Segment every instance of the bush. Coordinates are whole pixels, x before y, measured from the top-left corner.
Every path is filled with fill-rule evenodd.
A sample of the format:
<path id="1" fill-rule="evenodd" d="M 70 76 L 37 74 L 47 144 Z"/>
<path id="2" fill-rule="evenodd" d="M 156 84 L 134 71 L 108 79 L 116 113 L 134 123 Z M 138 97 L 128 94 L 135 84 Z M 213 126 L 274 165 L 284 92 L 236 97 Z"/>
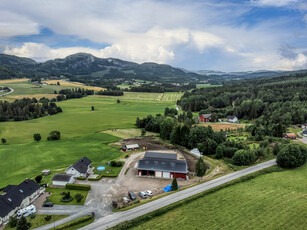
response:
<path id="1" fill-rule="evenodd" d="M 277 157 L 276 161 L 278 166 L 282 168 L 293 168 L 298 167 L 302 165 L 306 162 L 306 148 L 304 147 L 300 147 L 295 144 L 289 144 L 282 146 L 282 147 L 277 155 Z"/>
<path id="2" fill-rule="evenodd" d="M 60 138 L 61 136 L 59 131 L 54 131 L 50 132 L 48 137 L 47 140 L 60 140 Z"/>
<path id="3" fill-rule="evenodd" d="M 224 155 L 223 154 L 223 148 L 220 146 L 218 146 L 216 150 L 215 158 L 217 159 L 221 159 Z"/>
<path id="4" fill-rule="evenodd" d="M 120 161 L 116 162 L 117 161 L 111 161 L 110 163 L 111 167 L 120 167 L 124 164 Z"/>
<path id="5" fill-rule="evenodd" d="M 256 160 L 256 157 L 254 152 L 249 150 L 237 150 L 232 158 L 234 164 L 237 165 L 241 166 L 242 165 L 248 165 L 252 163 Z"/>
<path id="6" fill-rule="evenodd" d="M 42 177 L 43 176 L 39 175 L 35 177 L 35 181 L 38 183 L 40 183 L 42 179 Z"/>
<path id="7" fill-rule="evenodd" d="M 91 186 L 90 185 L 76 184 L 66 184 L 65 188 L 67 189 L 76 190 L 82 190 L 87 191 L 91 190 Z"/>
<path id="8" fill-rule="evenodd" d="M 86 178 L 84 177 L 77 177 L 78 180 L 86 180 Z"/>
<path id="9" fill-rule="evenodd" d="M 82 194 L 78 193 L 75 195 L 75 198 L 78 203 L 81 202 L 81 201 L 84 197 Z"/>
<path id="10" fill-rule="evenodd" d="M 9 223 L 8 224 L 11 228 L 15 228 L 17 225 L 17 223 L 18 221 L 16 216 L 11 216 L 9 219 Z"/>
<path id="11" fill-rule="evenodd" d="M 46 215 L 44 219 L 47 221 L 51 220 L 52 216 L 51 215 L 47 215 L 47 217 Z"/>

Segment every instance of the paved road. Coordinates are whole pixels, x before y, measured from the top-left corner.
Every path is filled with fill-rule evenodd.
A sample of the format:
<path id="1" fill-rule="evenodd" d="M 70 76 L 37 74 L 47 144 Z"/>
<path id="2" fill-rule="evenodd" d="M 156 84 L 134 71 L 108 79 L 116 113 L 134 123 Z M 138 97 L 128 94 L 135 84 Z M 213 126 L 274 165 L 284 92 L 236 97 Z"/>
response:
<path id="1" fill-rule="evenodd" d="M 181 191 L 164 197 L 145 204 L 129 210 L 112 214 L 98 219 L 91 224 L 81 228 L 81 230 L 102 229 L 106 229 L 125 221 L 130 220 L 168 205 L 184 199 L 202 192 L 217 186 L 228 182 L 238 178 L 260 170 L 276 165 L 275 159 L 241 170 L 201 184 Z"/>
<path id="2" fill-rule="evenodd" d="M 298 140 L 305 144 L 307 144 L 307 137 L 302 135 L 302 131 L 297 133 L 303 138 L 300 139 L 299 137 Z"/>

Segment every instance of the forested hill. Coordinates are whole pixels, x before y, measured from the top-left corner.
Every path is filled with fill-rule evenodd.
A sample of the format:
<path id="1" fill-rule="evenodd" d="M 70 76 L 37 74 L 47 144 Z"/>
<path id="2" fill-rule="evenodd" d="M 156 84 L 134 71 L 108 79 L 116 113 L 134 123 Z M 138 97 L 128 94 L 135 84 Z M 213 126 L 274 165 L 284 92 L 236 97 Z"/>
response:
<path id="1" fill-rule="evenodd" d="M 225 117 L 228 115 L 236 115 L 239 119 L 244 118 L 251 120 L 258 118 L 256 122 L 263 124 L 282 124 L 286 126 L 292 124 L 299 124 L 307 121 L 307 73 L 297 74 L 273 78 L 269 78 L 235 82 L 236 83 L 230 83 L 218 88 L 208 88 L 196 89 L 191 92 L 186 92 L 182 98 L 178 103 L 184 110 L 211 112 L 217 113 L 218 117 Z"/>
<path id="2" fill-rule="evenodd" d="M 180 69 L 172 67 L 173 66 L 153 63 L 147 63 L 139 64 L 112 58 L 98 58 L 90 54 L 82 53 L 76 53 L 78 54 L 71 55 L 63 59 L 56 59 L 47 61 L 42 63 L 38 63 L 31 59 L 2 54 L 0 54 L 0 79 L 15 77 L 43 77 L 64 75 L 70 78 L 70 76 L 97 79 L 131 78 L 145 80 L 165 82 L 189 82 L 194 79 L 208 79 L 208 77 L 199 75 L 191 72 L 186 72 Z"/>

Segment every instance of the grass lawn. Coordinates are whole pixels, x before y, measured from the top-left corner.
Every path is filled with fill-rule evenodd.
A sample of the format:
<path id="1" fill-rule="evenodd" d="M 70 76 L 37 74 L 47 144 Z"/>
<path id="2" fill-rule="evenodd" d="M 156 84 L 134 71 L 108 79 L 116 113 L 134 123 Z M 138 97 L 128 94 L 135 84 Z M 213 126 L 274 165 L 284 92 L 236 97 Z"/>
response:
<path id="1" fill-rule="evenodd" d="M 78 190 L 74 190 L 62 188 L 52 188 L 48 187 L 47 189 L 46 187 L 46 192 L 48 192 L 52 193 L 51 196 L 48 197 L 48 200 L 54 204 L 59 205 L 83 205 L 86 199 L 88 192 L 89 191 Z M 85 197 L 79 203 L 74 199 L 70 202 L 66 203 L 61 201 L 63 195 L 60 194 L 63 192 L 70 192 L 71 196 L 74 198 L 74 196 L 78 193 L 82 194 Z"/>
<path id="2" fill-rule="evenodd" d="M 110 176 L 114 177 L 118 176 L 118 175 L 121 171 L 122 167 L 123 169 L 124 163 L 125 162 L 122 162 L 122 166 L 120 167 L 112 167 L 110 164 L 108 167 L 108 162 L 103 162 L 99 163 L 95 163 L 93 166 L 95 167 L 94 172 L 96 174 L 102 175 L 101 174 L 104 176 Z M 105 168 L 106 169 L 102 171 L 98 171 L 97 168 L 99 166 L 104 166 Z"/>
<path id="3" fill-rule="evenodd" d="M 307 165 L 293 170 L 287 170 L 265 174 L 241 183 L 235 184 L 204 196 L 182 206 L 174 209 L 160 216 L 155 217 L 136 226 L 132 229 L 151 229 L 153 225 L 155 229 L 239 229 L 306 229 L 306 221 L 307 217 L 306 206 L 306 183 Z"/>
<path id="4" fill-rule="evenodd" d="M 30 229 L 34 229 L 39 227 L 56 221 L 67 217 L 70 215 L 50 215 L 53 217 L 48 221 L 47 222 L 44 218 L 48 215 L 43 214 L 41 215 L 35 215 L 35 218 L 33 219 L 29 217 L 27 217 L 27 221 L 31 223 L 32 224 Z M 9 225 L 5 225 L 7 226 L 3 229 L 5 230 L 16 229 L 16 227 L 14 228 L 9 227 Z"/>
<path id="5" fill-rule="evenodd" d="M 57 169 L 62 171 L 79 159 L 86 155 L 94 163 L 104 161 L 112 160 L 122 155 L 122 152 L 121 152 L 107 143 L 118 141 L 120 138 L 104 133 L 94 133 L 92 134 L 88 134 L 83 136 L 56 141 L 51 141 L 33 142 L 24 144 L 6 145 L 1 145 L 0 150 L 0 174 L 4 179 L 0 180 L 0 188 L 5 186 L 8 184 L 18 184 L 27 177 L 32 178 L 38 175 L 44 169 L 49 169 L 53 172 Z M 47 180 L 50 181 L 53 175 L 49 175 Z"/>
<path id="6" fill-rule="evenodd" d="M 65 227 L 65 230 L 74 230 L 79 229 L 87 225 L 88 225 L 94 221 L 95 219 L 94 217 L 90 218 L 88 217 L 90 216 L 84 216 L 82 217 L 81 217 L 72 221 L 66 223 L 55 228 L 56 229 L 66 226 L 73 225 L 70 227 Z M 74 226 L 74 223 L 77 223 L 80 222 L 82 223 L 76 224 Z"/>
<path id="7" fill-rule="evenodd" d="M 219 87 L 223 85 L 218 85 L 204 84 L 196 84 L 196 88 L 204 88 L 215 87 Z"/>
<path id="8" fill-rule="evenodd" d="M 136 137 L 140 137 L 141 135 L 141 129 L 132 128 L 130 129 L 114 129 L 103 131 L 103 133 L 105 133 L 113 135 L 124 139 Z M 146 131 L 146 135 L 144 136 L 159 136 L 159 134 L 157 133 Z"/>

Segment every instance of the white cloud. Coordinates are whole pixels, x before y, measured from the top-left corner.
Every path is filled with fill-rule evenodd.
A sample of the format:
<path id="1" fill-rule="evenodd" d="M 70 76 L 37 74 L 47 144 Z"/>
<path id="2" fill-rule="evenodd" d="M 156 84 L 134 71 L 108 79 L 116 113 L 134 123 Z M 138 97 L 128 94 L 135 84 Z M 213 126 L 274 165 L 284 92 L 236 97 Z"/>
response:
<path id="1" fill-rule="evenodd" d="M 279 7 L 288 6 L 299 2 L 299 0 L 251 0 L 251 3 L 255 5 L 262 6 L 270 6 Z"/>

